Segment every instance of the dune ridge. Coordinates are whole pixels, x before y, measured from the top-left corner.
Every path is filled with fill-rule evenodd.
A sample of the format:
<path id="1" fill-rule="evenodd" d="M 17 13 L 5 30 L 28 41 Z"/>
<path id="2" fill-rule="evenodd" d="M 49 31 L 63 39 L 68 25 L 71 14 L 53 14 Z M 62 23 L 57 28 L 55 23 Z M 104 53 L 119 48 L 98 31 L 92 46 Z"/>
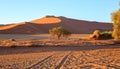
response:
<path id="1" fill-rule="evenodd" d="M 31 23 L 44 24 L 51 24 L 54 23 L 52 24 L 56 23 L 60 23 L 61 21 L 62 20 L 58 18 L 53 16 L 45 16 L 45 17 L 38 19 L 30 21 Z"/>
<path id="2" fill-rule="evenodd" d="M 4 26 L 0 26 L 0 34 L 45 34 L 49 33 L 49 29 L 52 29 L 50 28 L 61 26 L 70 31 L 71 33 L 76 34 L 87 34 L 91 33 L 95 30 L 106 31 L 112 30 L 112 24 L 110 23 L 96 22 L 81 20 L 74 19 L 61 16 L 55 17 L 57 16 L 46 16 L 44 17 L 39 19 L 33 20 L 29 22 L 24 22 L 8 25 Z"/>

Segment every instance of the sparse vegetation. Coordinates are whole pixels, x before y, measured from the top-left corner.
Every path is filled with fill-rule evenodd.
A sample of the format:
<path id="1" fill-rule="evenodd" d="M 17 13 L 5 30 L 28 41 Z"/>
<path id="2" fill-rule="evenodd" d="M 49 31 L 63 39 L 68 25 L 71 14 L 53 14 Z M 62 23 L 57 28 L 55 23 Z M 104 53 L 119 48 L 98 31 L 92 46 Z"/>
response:
<path id="1" fill-rule="evenodd" d="M 112 39 L 112 31 L 110 31 L 100 32 L 99 30 L 95 30 L 91 36 L 90 34 L 90 39 L 100 40 L 105 39 Z"/>
<path id="2" fill-rule="evenodd" d="M 4 40 L 0 40 L 0 45 L 2 46 L 6 45 L 7 46 L 13 47 L 11 48 L 0 48 L 0 69 L 44 69 L 68 69 L 72 68 L 77 69 L 81 68 L 88 69 L 86 68 L 93 69 L 106 69 L 110 68 L 110 66 L 115 69 L 119 69 L 118 66 L 120 66 L 119 61 L 120 53 L 120 49 L 117 49 L 119 46 L 116 45 L 111 47 L 112 46 L 108 46 L 114 44 L 114 40 L 95 40 L 95 41 L 84 39 L 80 40 L 76 39 L 78 40 L 34 40 L 36 39 L 28 40 L 17 40 L 16 38 L 16 41 L 6 40 L 6 39 Z M 97 30 L 93 33 L 100 36 L 100 34 L 111 34 L 112 32 L 101 32 Z M 77 37 L 81 35 L 79 34 L 80 35 L 71 35 L 71 37 L 75 37 L 79 38 Z M 31 46 L 29 47 L 16 47 L 18 46 Z M 89 35 L 85 36 L 85 34 L 80 37 L 89 37 L 87 36 Z M 43 47 L 34 47 L 35 45 L 41 46 Z M 114 65 L 116 66 L 112 67 L 114 63 Z M 105 46 L 106 44 L 107 46 Z M 51 47 L 52 46 L 54 47 Z M 57 46 L 59 47 L 56 47 Z"/>
<path id="3" fill-rule="evenodd" d="M 90 39 L 98 39 L 100 35 L 100 31 L 99 30 L 95 30 L 91 36 L 90 34 Z"/>
<path id="4" fill-rule="evenodd" d="M 51 28 L 53 29 L 49 30 L 50 35 L 53 37 L 57 37 L 57 39 L 60 39 L 60 37 L 67 37 L 71 35 L 71 32 L 70 32 L 62 27 L 54 27 L 56 28 Z"/>
<path id="5" fill-rule="evenodd" d="M 112 21 L 113 25 L 113 32 L 112 37 L 113 35 L 114 39 L 120 39 L 120 9 L 117 11 L 112 13 L 111 16 Z"/>
<path id="6" fill-rule="evenodd" d="M 115 40 L 99 40 L 93 41 L 95 40 L 91 41 L 93 40 L 81 39 L 82 40 L 76 39 L 78 40 L 19 40 L 12 42 L 14 41 L 8 41 L 4 40 L 0 41 L 0 47 L 11 47 L 12 48 L 19 47 L 23 46 L 21 47 L 34 47 L 38 46 L 36 47 L 47 46 L 68 46 L 72 45 L 73 46 L 94 46 L 95 44 L 95 46 L 99 45 L 103 46 L 101 45 L 109 45 L 117 43 L 113 41 Z M 118 41 L 117 42 L 118 44 Z M 120 41 L 119 42 L 120 44 Z"/>
<path id="7" fill-rule="evenodd" d="M 113 38 L 112 35 L 112 31 L 104 31 L 106 32 L 101 32 L 100 35 L 99 39 L 112 39 Z"/>
<path id="8" fill-rule="evenodd" d="M 17 41 L 14 39 L 8 39 L 11 41 Z"/>

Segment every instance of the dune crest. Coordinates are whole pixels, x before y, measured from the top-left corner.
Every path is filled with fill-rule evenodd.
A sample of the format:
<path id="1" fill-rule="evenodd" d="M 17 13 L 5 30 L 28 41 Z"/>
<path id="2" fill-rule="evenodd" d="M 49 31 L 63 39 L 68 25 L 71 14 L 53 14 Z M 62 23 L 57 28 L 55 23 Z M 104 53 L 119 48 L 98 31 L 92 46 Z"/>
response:
<path id="1" fill-rule="evenodd" d="M 2 27 L 1 25 L 0 30 L 5 30 L 13 28 L 20 25 L 26 24 L 26 22 L 21 22 L 17 24 L 13 24 L 5 26 Z"/>
<path id="2" fill-rule="evenodd" d="M 54 16 L 45 16 L 45 17 L 31 21 L 31 23 L 44 24 L 49 24 L 60 23 L 61 21 L 62 20 Z"/>

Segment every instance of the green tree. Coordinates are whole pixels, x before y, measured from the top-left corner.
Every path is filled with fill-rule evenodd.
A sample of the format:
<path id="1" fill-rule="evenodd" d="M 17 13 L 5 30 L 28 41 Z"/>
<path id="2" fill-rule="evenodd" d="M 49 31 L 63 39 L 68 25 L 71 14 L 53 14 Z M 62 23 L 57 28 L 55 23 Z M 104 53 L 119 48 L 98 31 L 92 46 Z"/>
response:
<path id="1" fill-rule="evenodd" d="M 56 27 L 51 29 L 50 28 L 49 32 L 51 36 L 57 37 L 57 39 L 60 39 L 60 37 L 67 37 L 71 35 L 71 33 L 67 30 L 62 27 Z"/>
<path id="2" fill-rule="evenodd" d="M 112 13 L 111 15 L 111 19 L 113 24 L 113 32 L 112 37 L 113 35 L 114 39 L 120 39 L 120 9 L 118 10 L 117 11 Z"/>

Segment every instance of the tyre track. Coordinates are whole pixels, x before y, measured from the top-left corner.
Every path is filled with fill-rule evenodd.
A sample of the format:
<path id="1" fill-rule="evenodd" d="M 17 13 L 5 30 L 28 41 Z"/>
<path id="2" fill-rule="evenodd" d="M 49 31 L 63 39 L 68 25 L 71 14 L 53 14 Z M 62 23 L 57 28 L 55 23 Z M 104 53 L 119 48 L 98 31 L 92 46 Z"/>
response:
<path id="1" fill-rule="evenodd" d="M 34 67 L 40 63 L 43 62 L 51 57 L 53 57 L 51 56 L 53 55 L 49 56 L 42 60 L 31 66 L 26 69 L 30 69 Z"/>
<path id="2" fill-rule="evenodd" d="M 26 68 L 29 69 L 59 69 L 67 58 L 71 52 L 59 52 L 57 53 L 56 53 L 47 57 L 44 59 L 38 62 L 30 67 Z"/>
<path id="3" fill-rule="evenodd" d="M 64 63 L 68 57 L 72 52 L 72 51 L 64 57 L 61 61 L 58 66 L 55 67 L 55 69 L 60 69 L 61 67 Z"/>
<path id="4" fill-rule="evenodd" d="M 108 65 L 108 67 L 118 69 L 120 69 L 120 66 L 116 65 Z"/>

